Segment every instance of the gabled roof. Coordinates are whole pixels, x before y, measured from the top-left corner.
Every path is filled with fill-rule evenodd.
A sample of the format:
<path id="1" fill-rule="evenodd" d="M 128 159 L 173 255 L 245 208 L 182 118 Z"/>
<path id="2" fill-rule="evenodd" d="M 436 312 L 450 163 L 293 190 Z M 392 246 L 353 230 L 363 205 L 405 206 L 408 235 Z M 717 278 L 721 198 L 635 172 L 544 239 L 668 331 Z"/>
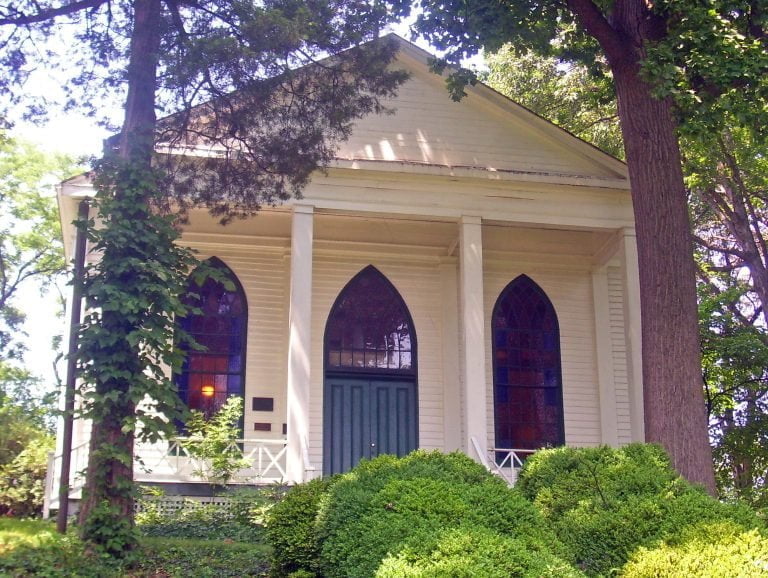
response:
<path id="1" fill-rule="evenodd" d="M 370 115 L 358 121 L 350 139 L 341 145 L 337 156 L 342 166 L 350 162 L 375 163 L 396 163 L 450 168 L 456 170 L 480 170 L 531 176 L 607 180 L 615 184 L 628 179 L 624 163 L 562 129 L 481 83 L 466 88 L 468 95 L 459 103 L 451 101 L 442 77 L 429 71 L 430 53 L 393 34 L 400 45 L 394 65 L 411 72 L 411 79 L 401 86 L 396 97 L 384 102 L 396 111 L 391 115 Z"/>

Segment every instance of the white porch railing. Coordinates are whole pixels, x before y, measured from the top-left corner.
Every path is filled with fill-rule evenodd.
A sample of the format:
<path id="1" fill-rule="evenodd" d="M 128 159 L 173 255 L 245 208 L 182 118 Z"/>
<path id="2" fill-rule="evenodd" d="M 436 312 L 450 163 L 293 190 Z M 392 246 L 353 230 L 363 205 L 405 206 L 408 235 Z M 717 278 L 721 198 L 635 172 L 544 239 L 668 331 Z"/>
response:
<path id="1" fill-rule="evenodd" d="M 538 450 L 524 449 L 488 448 L 488 461 L 490 465 L 490 470 L 504 478 L 511 487 L 516 483 L 520 469 L 521 469 L 526 458 Z"/>
<path id="2" fill-rule="evenodd" d="M 471 437 L 471 444 L 476 456 L 482 464 L 490 471 L 498 475 L 503 479 L 511 486 L 515 485 L 520 470 L 526 458 L 538 450 L 524 449 L 489 448 L 484 453 L 475 437 Z"/>
<path id="3" fill-rule="evenodd" d="M 207 481 L 195 473 L 207 470 L 204 462 L 192 456 L 185 445 L 186 438 L 175 438 L 170 440 L 153 443 L 137 443 L 135 449 L 134 480 L 139 483 L 158 482 L 181 483 L 199 483 Z M 240 439 L 232 441 L 228 449 L 247 462 L 249 466 L 238 471 L 229 482 L 235 484 L 265 484 L 286 481 L 286 439 Z M 72 449 L 70 487 L 70 498 L 79 500 L 84 484 L 84 474 L 88 458 L 88 444 L 84 443 Z M 44 517 L 50 510 L 59 508 L 58 492 L 61 463 L 61 455 L 50 454 L 49 458 L 45 492 Z"/>
<path id="4" fill-rule="evenodd" d="M 163 441 L 151 444 L 137 444 L 134 478 L 138 482 L 202 482 L 207 481 L 195 473 L 207 470 L 204 461 L 194 457 L 189 451 L 187 446 L 188 438 L 175 438 L 168 441 Z M 229 482 L 236 484 L 263 484 L 284 481 L 286 477 L 286 439 L 239 439 L 231 442 L 226 449 L 238 458 L 242 458 L 251 465 L 238 471 Z"/>
<path id="5" fill-rule="evenodd" d="M 51 509 L 59 509 L 59 483 L 61 472 L 61 461 L 62 455 L 49 451 L 46 476 L 43 509 L 43 517 L 47 519 Z M 69 496 L 74 499 L 79 499 L 85 480 L 85 471 L 88 459 L 88 441 L 72 447 L 70 462 Z"/>

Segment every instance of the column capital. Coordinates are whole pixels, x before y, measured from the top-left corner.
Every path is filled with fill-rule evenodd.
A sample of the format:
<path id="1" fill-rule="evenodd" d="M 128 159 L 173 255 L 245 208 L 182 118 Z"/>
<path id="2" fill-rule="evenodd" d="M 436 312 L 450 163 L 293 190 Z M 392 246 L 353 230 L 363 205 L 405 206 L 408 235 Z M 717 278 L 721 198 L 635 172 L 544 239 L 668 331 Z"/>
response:
<path id="1" fill-rule="evenodd" d="M 293 212 L 299 214 L 310 214 L 310 215 L 314 213 L 314 205 L 301 203 L 293 204 L 292 207 Z"/>
<path id="2" fill-rule="evenodd" d="M 463 225 L 482 225 L 482 217 L 477 215 L 462 215 L 460 218 L 460 223 Z"/>

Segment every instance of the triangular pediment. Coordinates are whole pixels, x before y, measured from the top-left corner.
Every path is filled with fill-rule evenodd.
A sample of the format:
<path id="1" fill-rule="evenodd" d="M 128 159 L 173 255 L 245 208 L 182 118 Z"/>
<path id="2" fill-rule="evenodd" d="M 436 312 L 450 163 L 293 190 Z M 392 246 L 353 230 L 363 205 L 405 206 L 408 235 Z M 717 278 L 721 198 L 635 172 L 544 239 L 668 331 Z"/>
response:
<path id="1" fill-rule="evenodd" d="M 394 66 L 407 70 L 412 76 L 399 90 L 397 96 L 384 102 L 395 112 L 389 115 L 370 115 L 358 121 L 349 140 L 340 146 L 338 157 L 343 160 L 380 161 L 544 175 L 612 179 L 626 179 L 626 167 L 622 162 L 554 125 L 481 83 L 467 89 L 468 96 L 460 102 L 450 100 L 443 78 L 428 70 L 429 53 L 398 37 L 401 46 Z"/>

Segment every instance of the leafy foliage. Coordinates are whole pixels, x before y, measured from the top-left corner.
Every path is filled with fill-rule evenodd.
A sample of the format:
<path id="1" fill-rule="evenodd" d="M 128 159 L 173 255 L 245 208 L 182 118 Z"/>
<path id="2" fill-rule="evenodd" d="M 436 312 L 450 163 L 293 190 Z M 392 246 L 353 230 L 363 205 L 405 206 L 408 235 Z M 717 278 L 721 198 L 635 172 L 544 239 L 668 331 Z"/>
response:
<path id="1" fill-rule="evenodd" d="M 741 282 L 721 292 L 717 289 L 710 278 L 709 282 L 700 283 L 700 309 L 705 395 L 710 417 L 710 435 L 713 443 L 716 477 L 720 495 L 726 499 L 742 499 L 759 510 L 768 508 L 768 490 L 764 473 L 768 470 L 768 441 L 765 436 L 768 429 L 768 377 L 765 372 L 768 365 L 768 348 L 764 331 L 757 325 L 744 320 L 736 306 L 743 302 L 750 289 Z M 717 279 L 717 273 L 710 274 Z"/>
<path id="2" fill-rule="evenodd" d="M 271 576 L 286 576 L 302 571 L 311 576 L 319 574 L 318 562 L 320 551 L 315 530 L 315 523 L 322 498 L 337 478 L 318 478 L 308 482 L 293 486 L 281 501 L 276 504 L 269 513 L 266 527 L 268 539 L 273 548 L 271 560 Z"/>
<path id="3" fill-rule="evenodd" d="M 175 540 L 156 538 L 141 540 L 141 558 L 135 565 L 131 574 L 148 577 L 165 575 L 176 578 L 185 578 L 191 576 L 202 578 L 212 578 L 265 576 L 268 568 L 268 547 L 258 542 L 236 542 L 205 540 Z"/>
<path id="4" fill-rule="evenodd" d="M 207 419 L 202 411 L 191 410 L 191 416 L 186 423 L 187 437 L 182 443 L 184 449 L 196 462 L 197 466 L 193 472 L 194 475 L 216 485 L 226 485 L 239 470 L 249 467 L 250 463 L 243 456 L 242 452 L 235 442 L 240 436 L 240 428 L 243 412 L 243 399 L 232 395 L 214 415 Z"/>
<path id="5" fill-rule="evenodd" d="M 144 502 L 143 506 L 145 510 L 136 516 L 137 530 L 143 535 L 151 537 L 166 537 L 209 540 L 232 540 L 240 542 L 257 542 L 261 540 L 263 533 L 263 526 L 238 519 L 232 513 L 217 505 L 207 504 L 201 504 L 190 501 L 186 506 L 171 514 L 151 509 L 153 504 Z"/>
<path id="6" fill-rule="evenodd" d="M 25 316 L 18 306 L 17 299 L 20 291 L 34 287 L 43 292 L 66 271 L 57 206 L 52 193 L 53 185 L 73 173 L 74 160 L 64 155 L 47 154 L 31 144 L 0 132 L 0 358 L 17 357 L 21 354 L 21 346 L 13 334 L 21 330 Z"/>
<path id="7" fill-rule="evenodd" d="M 97 217 L 103 226 L 85 225 L 93 248 L 101 258 L 87 268 L 84 292 L 88 311 L 80 332 L 77 359 L 83 382 L 81 389 L 83 413 L 95 421 L 91 436 L 89 471 L 85 492 L 88 507 L 81 510 L 83 535 L 98 544 L 110 543 L 109 550 L 119 555 L 122 550 L 130 550 L 136 541 L 132 530 L 133 500 L 133 433 L 144 439 L 153 441 L 175 433 L 174 420 L 183 420 L 186 410 L 179 398 L 167 369 L 181 366 L 181 353 L 171 336 L 185 337 L 176 327 L 174 316 L 184 316 L 187 310 L 182 300 L 187 284 L 187 272 L 197 264 L 191 251 L 174 243 L 180 236 L 173 217 L 151 210 L 148 191 L 157 191 L 158 172 L 153 169 L 145 170 L 138 164 L 109 159 L 98 167 Z M 111 526 L 115 535 L 108 535 Z"/>
<path id="8" fill-rule="evenodd" d="M 58 535 L 50 523 L 0 519 L 0 574 L 17 577 L 39 577 L 118 578 L 122 577 L 145 578 L 164 576 L 176 578 L 197 577 L 208 578 L 250 576 L 262 576 L 266 574 L 269 548 L 260 542 L 240 543 L 227 540 L 187 540 L 168 538 L 142 538 L 135 560 L 130 563 L 123 561 L 119 562 L 94 552 L 73 535 Z"/>
<path id="9" fill-rule="evenodd" d="M 619 158 L 624 156 L 623 144 L 618 122 L 614 90 L 610 82 L 610 77 L 593 75 L 585 65 L 578 63 L 566 63 L 554 57 L 545 57 L 531 51 L 523 53 L 506 44 L 497 52 L 486 56 L 487 72 L 480 74 L 480 78 L 491 87 L 564 129 Z"/>
<path id="10" fill-rule="evenodd" d="M 387 555 L 396 556 L 403 552 L 406 560 L 417 558 L 425 561 L 432 557 L 443 542 L 440 535 L 455 528 L 457 536 L 475 531 L 518 539 L 515 543 L 490 540 L 485 542 L 499 557 L 505 548 L 522 547 L 535 552 L 542 552 L 543 561 L 552 561 L 556 559 L 549 546 L 555 542 L 537 512 L 520 494 L 509 489 L 505 483 L 463 454 L 416 451 L 403 458 L 384 456 L 362 463 L 332 484 L 321 504 L 317 520 L 317 534 L 320 544 L 320 573 L 325 576 L 371 576 L 376 574 Z M 523 564 L 525 557 L 514 558 L 514 564 Z M 527 575 L 535 571 L 532 567 L 521 570 Z"/>
<path id="11" fill-rule="evenodd" d="M 44 486 L 48 462 L 48 452 L 54 449 L 54 439 L 49 435 L 42 435 L 15 456 L 11 462 L 0 466 L 0 515 L 23 517 L 34 517 L 40 515 L 44 496 Z"/>
<path id="12" fill-rule="evenodd" d="M 444 577 L 469 578 L 480 576 L 491 578 L 525 577 L 530 578 L 575 578 L 585 575 L 566 562 L 556 557 L 541 543 L 515 537 L 510 537 L 483 527 L 463 526 L 459 528 L 450 528 L 431 537 L 428 542 L 417 547 L 407 547 L 395 555 L 387 555 L 376 573 L 377 578 L 393 577 Z"/>
<path id="13" fill-rule="evenodd" d="M 155 488 L 151 488 L 152 492 L 143 494 L 139 501 L 139 511 L 136 517 L 137 528 L 142 535 L 154 537 L 170 537 L 194 539 L 223 540 L 231 540 L 245 542 L 262 542 L 266 517 L 274 506 L 281 500 L 285 492 L 283 485 L 263 488 L 243 488 L 229 491 L 223 494 L 227 499 L 226 503 L 211 504 L 188 499 L 175 503 L 172 512 L 162 506 L 166 496 Z"/>
<path id="14" fill-rule="evenodd" d="M 742 527 L 730 522 L 721 522 L 695 526 L 681 538 L 670 543 L 664 543 L 654 548 L 640 548 L 622 569 L 622 576 L 629 578 L 661 578 L 683 576 L 707 577 L 712 576 L 730 576 L 755 577 L 765 576 L 768 571 L 768 540 L 756 530 L 745 531 Z"/>
<path id="15" fill-rule="evenodd" d="M 0 443 L 0 515 L 28 517 L 39 515 L 43 501 L 43 488 L 47 465 L 47 452 L 54 448 L 50 427 L 50 409 L 41 405 L 49 400 L 47 395 L 41 400 L 34 397 L 31 390 L 39 387 L 40 381 L 30 375 L 28 371 L 13 366 L 9 363 L 0 362 Z"/>
<path id="16" fill-rule="evenodd" d="M 640 546 L 650 547 L 660 540 L 677 540 L 693 527 L 703 524 L 729 521 L 746 531 L 763 525 L 753 512 L 742 506 L 727 505 L 712 498 L 699 488 L 692 486 L 679 477 L 672 468 L 668 456 L 658 446 L 633 444 L 617 450 L 606 447 L 594 448 L 560 448 L 540 451 L 527 460 L 518 482 L 519 490 L 535 504 L 569 552 L 571 561 L 591 575 L 602 575 L 617 571 Z"/>

